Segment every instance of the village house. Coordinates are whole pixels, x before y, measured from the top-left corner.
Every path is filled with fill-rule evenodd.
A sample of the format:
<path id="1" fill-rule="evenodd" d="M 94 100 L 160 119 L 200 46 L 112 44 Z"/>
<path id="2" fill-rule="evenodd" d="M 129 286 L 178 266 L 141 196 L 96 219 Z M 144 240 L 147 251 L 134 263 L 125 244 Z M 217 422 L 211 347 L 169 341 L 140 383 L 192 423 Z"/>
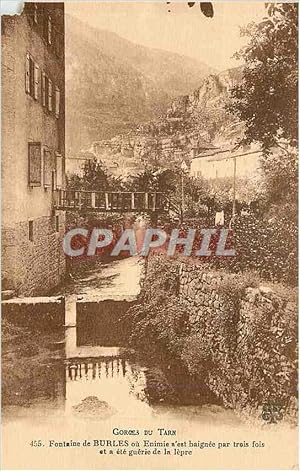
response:
<path id="1" fill-rule="evenodd" d="M 205 150 L 191 159 L 190 175 L 197 178 L 201 177 L 205 179 L 216 179 L 225 177 L 234 178 L 251 178 L 259 174 L 261 153 L 258 149 L 238 150 L 224 150 L 216 148 L 213 149 Z"/>
<path id="2" fill-rule="evenodd" d="M 55 210 L 55 200 L 56 190 L 64 187 L 65 173 L 65 121 L 64 10 L 64 3 L 24 3 L 24 12 L 20 15 L 2 17 L 2 110 L 5 118 L 2 122 L 2 274 L 2 290 L 13 289 L 17 295 L 38 295 L 46 293 L 60 282 L 65 272 L 65 259 L 62 248 L 62 240 L 65 228 L 65 212 Z"/>

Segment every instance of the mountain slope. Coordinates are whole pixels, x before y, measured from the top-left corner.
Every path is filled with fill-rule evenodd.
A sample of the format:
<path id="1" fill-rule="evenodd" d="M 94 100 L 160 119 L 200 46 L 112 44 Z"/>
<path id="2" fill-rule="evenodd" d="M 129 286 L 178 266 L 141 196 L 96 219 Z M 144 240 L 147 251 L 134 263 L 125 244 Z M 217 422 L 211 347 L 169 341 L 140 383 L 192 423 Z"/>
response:
<path id="1" fill-rule="evenodd" d="M 67 123 L 67 153 L 73 155 L 93 141 L 101 139 L 107 139 L 117 134 L 125 133 L 134 128 L 141 122 L 145 122 L 163 113 L 170 102 L 175 97 L 197 87 L 208 74 L 212 72 L 211 68 L 192 59 L 169 52 L 145 47 L 126 40 L 111 32 L 98 30 L 89 26 L 73 17 L 66 15 L 66 101 Z"/>
<path id="2" fill-rule="evenodd" d="M 93 155 L 100 159 L 110 172 L 120 176 L 133 174 L 148 166 L 171 168 L 180 164 L 182 160 L 190 161 L 192 157 L 202 152 L 215 147 L 226 149 L 234 145 L 243 133 L 243 125 L 233 116 L 226 112 L 225 105 L 229 98 L 230 90 L 233 86 L 240 82 L 242 78 L 242 68 L 238 67 L 216 74 L 209 75 L 198 88 L 190 94 L 175 98 L 166 112 L 159 117 L 141 124 L 134 130 L 124 135 L 120 135 L 108 140 L 99 140 L 91 144 L 90 149 Z"/>

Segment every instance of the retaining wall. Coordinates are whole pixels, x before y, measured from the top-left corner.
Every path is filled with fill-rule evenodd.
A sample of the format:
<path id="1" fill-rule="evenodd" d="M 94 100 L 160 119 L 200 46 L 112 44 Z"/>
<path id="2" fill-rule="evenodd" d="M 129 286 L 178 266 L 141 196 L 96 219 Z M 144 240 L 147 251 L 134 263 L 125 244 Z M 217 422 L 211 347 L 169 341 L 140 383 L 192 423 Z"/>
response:
<path id="1" fill-rule="evenodd" d="M 221 398 L 225 405 L 241 410 L 255 410 L 259 415 L 264 404 L 278 404 L 294 416 L 296 405 L 295 401 L 297 378 L 297 305 L 269 288 L 262 286 L 255 288 L 239 285 L 243 275 L 233 275 L 222 272 L 210 272 L 201 267 L 182 263 L 179 272 L 179 298 L 189 307 L 189 319 L 190 327 L 189 344 L 183 354 L 189 366 L 193 366 L 189 361 L 188 348 L 197 348 L 206 372 L 206 382 L 210 389 Z"/>

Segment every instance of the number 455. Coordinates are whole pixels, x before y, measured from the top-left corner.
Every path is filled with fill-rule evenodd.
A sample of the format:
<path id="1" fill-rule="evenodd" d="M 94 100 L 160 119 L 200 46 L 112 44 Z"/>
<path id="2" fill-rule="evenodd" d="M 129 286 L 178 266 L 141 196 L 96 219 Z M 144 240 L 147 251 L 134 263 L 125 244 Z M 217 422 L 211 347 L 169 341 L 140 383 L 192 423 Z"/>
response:
<path id="1" fill-rule="evenodd" d="M 41 440 L 32 440 L 30 444 L 30 446 L 35 447 L 42 447 L 43 445 Z"/>

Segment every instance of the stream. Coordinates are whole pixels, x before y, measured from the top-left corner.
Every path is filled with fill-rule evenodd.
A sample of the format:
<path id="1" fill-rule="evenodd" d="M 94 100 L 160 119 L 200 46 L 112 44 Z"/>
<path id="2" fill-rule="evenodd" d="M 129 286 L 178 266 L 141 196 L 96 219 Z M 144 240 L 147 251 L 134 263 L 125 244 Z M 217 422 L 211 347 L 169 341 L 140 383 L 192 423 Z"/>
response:
<path id="1" fill-rule="evenodd" d="M 148 377 L 158 377 L 158 384 L 167 365 L 149 363 L 149 360 L 145 354 L 128 349 L 125 340 L 110 328 L 110 318 L 119 308 L 120 299 L 129 301 L 136 298 L 140 289 L 139 282 L 143 268 L 141 261 L 133 258 L 116 261 L 104 267 L 101 272 L 96 268 L 90 270 L 67 287 L 67 305 L 65 325 L 62 330 L 45 335 L 40 334 L 37 342 L 43 346 L 42 358 L 34 363 L 31 353 L 24 347 L 23 353 L 18 353 L 21 347 L 3 357 L 11 361 L 11 368 L 16 369 L 17 381 L 8 381 L 7 390 L 4 382 L 3 416 L 6 421 L 24 418 L 45 417 L 64 417 L 80 419 L 105 420 L 124 418 L 133 419 L 151 418 L 161 416 L 171 418 L 198 421 L 202 423 L 212 423 L 216 426 L 227 425 L 231 427 L 239 426 L 241 422 L 234 412 L 214 403 L 192 400 L 189 404 L 188 384 L 182 383 L 180 394 L 183 399 L 176 404 L 168 398 L 168 392 L 162 399 L 154 392 L 155 399 L 151 398 L 147 387 Z M 94 312 L 83 311 L 76 319 L 75 300 L 76 296 L 89 307 L 88 302 L 110 299 L 109 304 L 100 303 L 101 308 L 94 307 Z M 109 305 L 109 313 L 105 312 Z"/>

